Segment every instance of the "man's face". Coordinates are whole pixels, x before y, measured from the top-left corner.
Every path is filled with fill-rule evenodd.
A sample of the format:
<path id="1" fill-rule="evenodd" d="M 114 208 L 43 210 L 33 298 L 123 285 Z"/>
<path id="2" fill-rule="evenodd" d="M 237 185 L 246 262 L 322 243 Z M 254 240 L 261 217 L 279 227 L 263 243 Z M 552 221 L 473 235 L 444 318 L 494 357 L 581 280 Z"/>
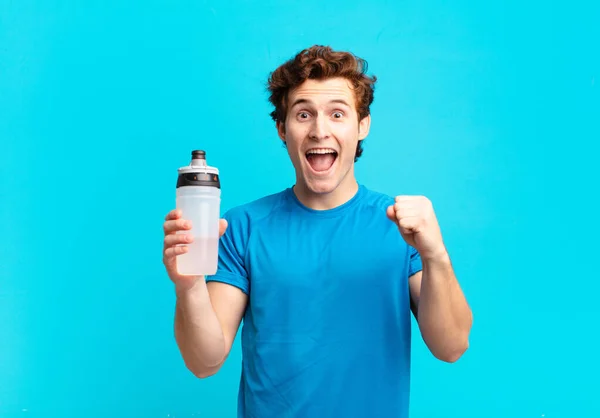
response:
<path id="1" fill-rule="evenodd" d="M 358 142 L 367 136 L 370 124 L 370 116 L 359 122 L 354 93 L 348 81 L 342 77 L 323 80 L 307 80 L 288 95 L 288 108 L 285 126 L 278 124 L 279 137 L 286 142 L 288 152 L 296 172 L 297 179 L 311 193 L 329 193 L 348 184 L 354 179 L 353 172 L 355 154 Z"/>

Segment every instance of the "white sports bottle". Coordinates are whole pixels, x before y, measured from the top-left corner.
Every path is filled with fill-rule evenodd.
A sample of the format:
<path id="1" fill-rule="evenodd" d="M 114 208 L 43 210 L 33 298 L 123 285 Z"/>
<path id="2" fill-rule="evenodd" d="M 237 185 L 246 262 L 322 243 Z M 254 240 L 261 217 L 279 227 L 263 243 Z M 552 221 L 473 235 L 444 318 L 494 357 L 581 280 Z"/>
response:
<path id="1" fill-rule="evenodd" d="M 194 241 L 188 245 L 188 252 L 177 256 L 177 268 L 180 275 L 213 275 L 217 272 L 218 256 L 220 207 L 220 197 L 221 193 L 218 169 L 207 165 L 205 151 L 195 149 L 192 153 L 192 159 L 190 165 L 178 168 L 178 178 L 176 190 L 176 208 L 182 210 L 182 219 L 191 221 L 193 229 L 177 233 L 191 233 Z"/>

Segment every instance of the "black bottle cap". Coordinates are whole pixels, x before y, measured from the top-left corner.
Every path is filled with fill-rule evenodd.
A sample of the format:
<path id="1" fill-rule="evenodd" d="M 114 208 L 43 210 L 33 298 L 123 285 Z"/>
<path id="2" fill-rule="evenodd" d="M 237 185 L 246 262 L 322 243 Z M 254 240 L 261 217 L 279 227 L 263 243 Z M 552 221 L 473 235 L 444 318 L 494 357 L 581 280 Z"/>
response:
<path id="1" fill-rule="evenodd" d="M 206 152 L 202 150 L 196 150 L 192 151 L 192 159 L 206 159 Z"/>

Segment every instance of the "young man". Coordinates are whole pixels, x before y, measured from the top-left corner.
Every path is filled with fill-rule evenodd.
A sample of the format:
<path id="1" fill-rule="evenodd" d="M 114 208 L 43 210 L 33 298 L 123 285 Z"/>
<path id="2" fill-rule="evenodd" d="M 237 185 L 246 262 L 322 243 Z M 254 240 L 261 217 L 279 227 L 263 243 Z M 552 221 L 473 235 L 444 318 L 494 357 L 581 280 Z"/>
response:
<path id="1" fill-rule="evenodd" d="M 272 73 L 269 82 L 277 131 L 286 148 L 296 172 L 295 186 L 231 210 L 222 219 L 218 273 L 210 277 L 184 277 L 176 273 L 176 258 L 194 238 L 175 232 L 191 228 L 188 222 L 175 210 L 165 219 L 164 263 L 176 289 L 176 339 L 186 365 L 197 377 L 209 377 L 219 370 L 229 353 L 242 319 L 242 371 L 238 402 L 238 417 L 282 418 L 373 417 L 408 417 L 409 405 L 411 309 L 417 319 L 423 339 L 435 357 L 454 363 L 467 349 L 472 318 L 470 309 L 456 280 L 430 200 L 424 197 L 399 195 L 394 198 L 372 191 L 355 180 L 354 163 L 362 153 L 362 140 L 368 135 L 375 77 L 367 77 L 365 62 L 349 53 L 332 51 L 329 47 L 316 46 L 303 51 Z"/>

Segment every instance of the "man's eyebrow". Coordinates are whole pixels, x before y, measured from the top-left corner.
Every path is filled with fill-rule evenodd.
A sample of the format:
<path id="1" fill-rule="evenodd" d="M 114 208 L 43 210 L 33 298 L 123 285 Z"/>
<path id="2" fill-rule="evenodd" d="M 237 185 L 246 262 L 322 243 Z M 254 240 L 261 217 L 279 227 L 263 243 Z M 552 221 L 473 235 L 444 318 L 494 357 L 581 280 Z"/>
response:
<path id="1" fill-rule="evenodd" d="M 303 98 L 299 98 L 294 101 L 290 107 L 292 108 L 300 104 L 309 104 L 313 103 L 309 100 Z M 328 102 L 331 103 L 335 103 L 344 105 L 348 107 L 351 107 L 349 103 L 346 100 L 342 99 L 334 99 Z"/>
<path id="2" fill-rule="evenodd" d="M 292 108 L 295 106 L 302 104 L 311 104 L 312 102 L 308 100 L 303 98 L 299 98 L 294 101 L 290 107 Z"/>
<path id="3" fill-rule="evenodd" d="M 331 100 L 330 103 L 335 103 L 342 104 L 348 107 L 351 107 L 349 103 L 345 100 L 341 99 L 333 99 L 335 100 Z"/>

